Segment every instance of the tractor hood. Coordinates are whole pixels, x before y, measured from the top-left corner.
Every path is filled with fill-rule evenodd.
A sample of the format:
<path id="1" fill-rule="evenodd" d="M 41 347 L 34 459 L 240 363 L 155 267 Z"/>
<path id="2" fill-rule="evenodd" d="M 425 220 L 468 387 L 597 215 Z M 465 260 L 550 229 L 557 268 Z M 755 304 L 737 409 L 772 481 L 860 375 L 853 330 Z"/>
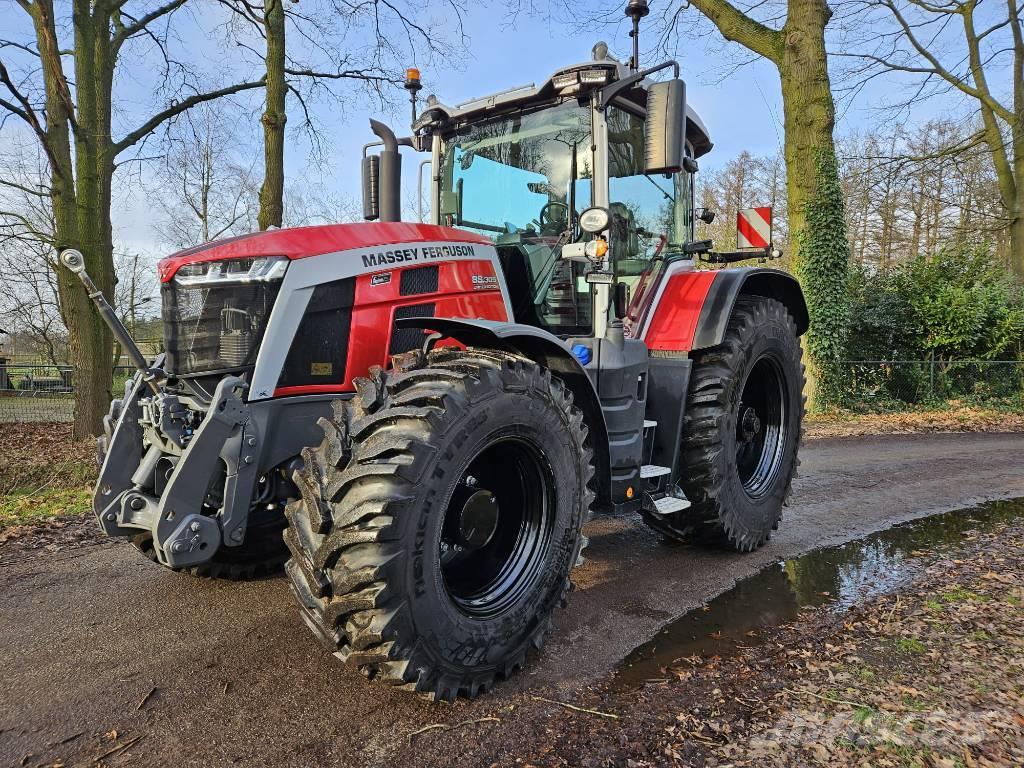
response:
<path id="1" fill-rule="evenodd" d="M 180 251 L 161 260 L 158 265 L 161 283 L 169 283 L 183 266 L 215 261 L 269 257 L 284 257 L 291 260 L 356 249 L 423 241 L 491 244 L 490 240 L 478 234 L 456 229 L 427 224 L 394 222 L 369 222 L 363 223 L 338 224 L 267 230 L 214 241 Z"/>

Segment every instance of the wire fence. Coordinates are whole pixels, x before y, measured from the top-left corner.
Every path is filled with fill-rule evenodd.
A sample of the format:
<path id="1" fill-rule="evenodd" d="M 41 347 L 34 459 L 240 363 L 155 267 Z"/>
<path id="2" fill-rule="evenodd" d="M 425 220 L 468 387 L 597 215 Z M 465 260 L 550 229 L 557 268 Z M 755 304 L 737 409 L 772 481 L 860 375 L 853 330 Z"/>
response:
<path id="1" fill-rule="evenodd" d="M 843 361 L 845 378 L 841 406 L 858 412 L 898 411 L 924 407 L 942 407 L 953 403 L 1024 411 L 1024 361 L 957 360 L 953 361 L 928 360 L 924 361 L 899 360 L 895 361 Z M 0 362 L 0 422 L 59 422 L 72 420 L 74 409 L 74 379 L 71 366 L 8 364 Z M 115 367 L 113 393 L 123 393 L 124 382 L 135 372 L 130 366 Z"/>
<path id="2" fill-rule="evenodd" d="M 70 365 L 35 364 L 12 364 L 0 362 L 0 422 L 57 422 L 72 421 L 74 412 L 74 376 Z M 114 384 L 111 390 L 118 395 L 124 391 L 124 383 L 136 370 L 130 366 L 119 366 L 114 368 Z"/>

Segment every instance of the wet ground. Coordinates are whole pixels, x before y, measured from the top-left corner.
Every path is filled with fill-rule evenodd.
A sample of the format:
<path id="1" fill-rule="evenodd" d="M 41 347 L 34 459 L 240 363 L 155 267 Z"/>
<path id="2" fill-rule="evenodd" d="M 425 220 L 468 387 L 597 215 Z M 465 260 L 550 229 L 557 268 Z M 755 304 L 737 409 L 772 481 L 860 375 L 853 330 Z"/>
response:
<path id="1" fill-rule="evenodd" d="M 1006 434 L 904 436 L 813 441 L 804 447 L 802 472 L 780 533 L 760 552 L 744 556 L 665 545 L 633 518 L 611 518 L 593 523 L 587 564 L 576 573 L 579 586 L 542 655 L 520 676 L 477 702 L 439 706 L 369 683 L 327 655 L 297 617 L 283 579 L 238 585 L 190 579 L 153 566 L 120 542 L 97 541 L 71 529 L 36 551 L 14 541 L 0 548 L 0 765 L 90 762 L 112 748 L 124 747 L 103 759 L 108 764 L 185 765 L 394 765 L 420 755 L 431 764 L 445 765 L 445 749 L 467 755 L 460 764 L 474 766 L 474 743 L 514 743 L 544 727 L 544 713 L 560 710 L 533 697 L 569 702 L 614 672 L 631 651 L 651 641 L 666 624 L 782 558 L 792 558 L 818 547 L 840 544 L 907 520 L 1000 498 L 1024 496 L 1023 435 Z M 807 591 L 851 594 L 842 579 L 821 590 L 813 578 Z M 455 733 L 413 735 L 433 724 L 460 725 Z M 651 647 L 632 656 L 635 668 Z"/>
<path id="2" fill-rule="evenodd" d="M 681 658 L 722 656 L 740 649 L 758 645 L 765 631 L 796 619 L 803 608 L 824 606 L 837 613 L 880 595 L 896 593 L 925 569 L 931 561 L 964 542 L 964 538 L 1024 517 L 1024 498 L 990 502 L 914 520 L 838 546 L 827 547 L 775 563 L 739 582 L 710 601 L 705 608 L 689 612 L 666 625 L 649 641 L 634 649 L 619 665 L 611 688 L 620 692 L 658 679 L 665 667 Z"/>

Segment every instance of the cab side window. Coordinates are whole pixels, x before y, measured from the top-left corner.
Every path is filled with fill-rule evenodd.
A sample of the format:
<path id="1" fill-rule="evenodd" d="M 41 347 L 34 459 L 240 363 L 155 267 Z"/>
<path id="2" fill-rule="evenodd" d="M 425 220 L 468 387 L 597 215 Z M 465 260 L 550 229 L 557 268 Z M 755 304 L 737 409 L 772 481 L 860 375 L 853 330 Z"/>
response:
<path id="1" fill-rule="evenodd" d="M 639 276 L 654 256 L 671 252 L 692 239 L 692 178 L 685 170 L 675 174 L 645 175 L 644 170 L 644 121 L 642 117 L 623 108 L 611 107 L 606 113 L 609 141 L 609 208 L 611 216 L 611 250 L 619 276 Z"/>

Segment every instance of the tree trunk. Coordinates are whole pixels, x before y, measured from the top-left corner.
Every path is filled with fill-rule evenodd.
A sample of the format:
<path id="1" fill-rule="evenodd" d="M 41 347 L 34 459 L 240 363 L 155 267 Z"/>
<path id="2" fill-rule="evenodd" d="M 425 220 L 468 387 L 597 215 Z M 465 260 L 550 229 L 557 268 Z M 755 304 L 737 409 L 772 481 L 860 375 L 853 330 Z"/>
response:
<path id="1" fill-rule="evenodd" d="M 97 96 L 113 76 L 96 72 L 97 43 L 91 5 L 87 0 L 76 0 L 72 10 L 75 38 L 78 126 L 85 124 L 100 130 L 78 130 L 74 136 L 75 145 L 74 160 L 71 151 L 71 99 L 61 61 L 51 0 L 41 0 L 34 5 L 33 19 L 40 55 L 46 99 L 46 144 L 51 166 L 50 196 L 54 219 L 54 247 L 59 251 L 72 246 L 82 250 L 89 270 L 99 286 L 109 293 L 113 275 L 109 217 L 109 176 L 106 180 L 106 194 L 100 193 L 96 149 L 109 144 L 109 107 L 97 107 Z M 61 315 L 69 333 L 69 353 L 75 390 L 74 438 L 79 439 L 100 433 L 102 416 L 106 411 L 111 385 L 111 336 L 91 306 L 91 302 L 76 276 L 57 266 L 57 284 Z"/>
<path id="2" fill-rule="evenodd" d="M 799 233 L 804 231 L 807 204 L 815 197 L 817 185 L 817 166 L 820 153 L 834 159 L 835 151 L 833 135 L 835 111 L 828 72 L 824 33 L 831 12 L 824 0 L 790 0 L 783 32 L 785 39 L 781 61 L 777 62 L 782 86 L 790 229 L 799 235 L 791 239 L 795 246 L 793 257 L 794 268 L 798 270 L 801 258 Z M 845 227 L 845 222 L 839 221 L 836 226 Z"/>
<path id="3" fill-rule="evenodd" d="M 79 130 L 75 136 L 75 185 L 77 247 L 83 252 L 88 272 L 108 299 L 112 298 L 114 285 L 113 253 L 110 211 L 113 162 L 110 133 L 112 74 L 110 43 L 106 17 L 93 17 L 90 0 L 75 0 L 74 12 L 77 119 L 81 126 L 88 126 L 93 130 Z M 73 433 L 76 439 L 99 434 L 111 398 L 113 341 L 111 334 L 91 304 L 82 285 L 75 279 L 67 288 L 70 312 L 67 318 L 76 397 Z"/>
<path id="4" fill-rule="evenodd" d="M 774 62 L 779 70 L 782 89 L 785 134 L 784 153 L 786 161 L 791 262 L 804 288 L 810 319 L 809 335 L 803 340 L 810 354 L 809 388 L 815 390 L 819 404 L 826 404 L 836 390 L 840 373 L 837 364 L 843 355 L 848 317 L 846 286 L 849 264 L 849 246 L 845 232 L 845 217 L 833 136 L 835 112 L 828 71 L 824 32 L 832 13 L 824 0 L 788 0 L 786 24 L 778 31 L 748 17 L 726 0 L 691 0 L 691 4 L 708 17 L 725 37 Z"/>
<path id="5" fill-rule="evenodd" d="M 260 193 L 259 227 L 263 231 L 271 226 L 281 227 L 283 218 L 284 154 L 287 85 L 285 81 L 285 17 L 282 0 L 267 0 L 265 12 L 266 56 L 266 102 L 262 121 L 264 132 L 265 174 Z"/>
<path id="6" fill-rule="evenodd" d="M 1024 204 L 1018 203 L 1015 220 L 1011 223 L 1010 232 L 1010 252 L 1011 266 L 1019 282 L 1024 283 Z"/>

